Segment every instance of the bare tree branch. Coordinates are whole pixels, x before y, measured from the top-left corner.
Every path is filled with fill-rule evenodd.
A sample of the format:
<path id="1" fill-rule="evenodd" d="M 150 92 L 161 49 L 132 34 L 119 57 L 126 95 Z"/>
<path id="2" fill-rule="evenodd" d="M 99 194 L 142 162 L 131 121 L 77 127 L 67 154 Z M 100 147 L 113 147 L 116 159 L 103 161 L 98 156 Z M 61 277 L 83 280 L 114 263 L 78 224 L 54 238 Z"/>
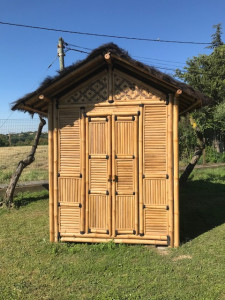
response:
<path id="1" fill-rule="evenodd" d="M 13 202 L 13 198 L 16 185 L 21 175 L 24 168 L 25 168 L 32 163 L 35 159 L 35 155 L 36 151 L 39 141 L 42 131 L 43 127 L 46 123 L 46 121 L 40 116 L 39 115 L 40 121 L 39 125 L 34 141 L 34 143 L 29 154 L 25 159 L 20 161 L 18 164 L 16 171 L 13 173 L 9 184 L 4 198 L 4 202 L 7 207 L 9 207 L 11 206 Z"/>

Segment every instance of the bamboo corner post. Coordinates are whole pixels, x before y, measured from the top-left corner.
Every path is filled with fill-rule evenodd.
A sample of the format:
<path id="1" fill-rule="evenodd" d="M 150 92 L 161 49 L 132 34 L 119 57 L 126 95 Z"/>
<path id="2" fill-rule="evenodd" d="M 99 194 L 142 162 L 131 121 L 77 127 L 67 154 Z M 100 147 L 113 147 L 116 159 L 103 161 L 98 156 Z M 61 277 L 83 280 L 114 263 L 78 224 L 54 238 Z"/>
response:
<path id="1" fill-rule="evenodd" d="M 173 94 L 169 94 L 168 116 L 168 125 L 167 130 L 168 142 L 168 151 L 167 149 L 168 155 L 168 176 L 169 174 L 168 183 L 168 193 L 169 213 L 169 226 L 170 246 L 174 248 L 174 185 L 173 162 L 174 164 L 173 157 L 173 150 L 174 152 L 173 145 L 173 98 Z"/>
<path id="2" fill-rule="evenodd" d="M 54 242 L 54 199 L 53 180 L 53 133 L 53 107 L 52 103 L 49 103 L 48 108 L 48 151 L 49 175 L 49 215 L 50 235 L 50 242 Z"/>
<path id="3" fill-rule="evenodd" d="M 53 143 L 54 147 L 53 152 L 53 157 L 54 173 L 54 177 L 53 175 L 54 181 L 53 179 L 54 183 L 54 234 L 55 242 L 58 242 L 58 111 L 56 107 L 55 102 L 53 102 Z"/>
<path id="4" fill-rule="evenodd" d="M 180 240 L 179 235 L 179 151 L 178 134 L 178 130 L 179 110 L 179 98 L 182 94 L 182 90 L 177 90 L 176 94 L 175 92 L 173 111 L 173 135 L 174 155 L 174 227 L 175 231 L 174 238 L 174 245 L 175 247 L 179 247 Z"/>

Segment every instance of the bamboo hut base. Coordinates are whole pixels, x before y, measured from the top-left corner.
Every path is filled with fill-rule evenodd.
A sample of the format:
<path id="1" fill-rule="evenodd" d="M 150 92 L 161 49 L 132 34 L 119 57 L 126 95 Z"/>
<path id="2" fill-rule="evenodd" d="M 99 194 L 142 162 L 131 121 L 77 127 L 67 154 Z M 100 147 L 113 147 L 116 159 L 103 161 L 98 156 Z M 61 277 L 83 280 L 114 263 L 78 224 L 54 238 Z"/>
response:
<path id="1" fill-rule="evenodd" d="M 69 236 L 65 237 L 65 236 L 60 239 L 63 242 L 79 242 L 88 243 L 102 243 L 113 242 L 117 243 L 136 244 L 156 245 L 163 245 L 168 246 L 168 244 L 167 240 L 147 239 L 128 238 L 106 238 L 98 237 L 100 238 L 94 237 L 77 237 Z"/>

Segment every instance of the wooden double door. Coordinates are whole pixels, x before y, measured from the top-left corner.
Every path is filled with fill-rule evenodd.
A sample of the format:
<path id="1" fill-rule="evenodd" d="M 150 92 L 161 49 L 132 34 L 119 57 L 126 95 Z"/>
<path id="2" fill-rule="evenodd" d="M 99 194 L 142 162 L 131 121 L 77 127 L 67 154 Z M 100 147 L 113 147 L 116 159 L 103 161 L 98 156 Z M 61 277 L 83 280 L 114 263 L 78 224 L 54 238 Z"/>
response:
<path id="1" fill-rule="evenodd" d="M 138 161 L 138 121 L 139 115 L 111 115 L 105 116 L 93 115 L 86 118 L 86 153 L 84 154 L 86 159 L 86 214 L 85 231 L 89 233 L 104 234 L 114 237 L 118 235 L 123 235 L 138 234 Z"/>

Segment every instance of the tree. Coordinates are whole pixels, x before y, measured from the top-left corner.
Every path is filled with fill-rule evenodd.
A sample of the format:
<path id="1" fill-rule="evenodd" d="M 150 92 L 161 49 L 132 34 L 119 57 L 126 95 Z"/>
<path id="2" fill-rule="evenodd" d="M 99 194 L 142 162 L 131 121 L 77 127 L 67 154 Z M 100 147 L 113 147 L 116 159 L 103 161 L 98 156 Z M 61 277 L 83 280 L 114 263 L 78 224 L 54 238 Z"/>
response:
<path id="1" fill-rule="evenodd" d="M 36 134 L 33 145 L 29 154 L 25 159 L 20 161 L 15 172 L 13 173 L 8 187 L 4 198 L 4 202 L 8 208 L 9 207 L 10 207 L 13 202 L 13 198 L 16 185 L 24 168 L 25 168 L 29 165 L 35 160 L 35 156 L 36 150 L 38 145 L 42 130 L 43 127 L 46 123 L 46 121 L 40 116 L 39 115 L 40 121 L 37 133 Z"/>
<path id="2" fill-rule="evenodd" d="M 202 153 L 205 146 L 205 140 L 214 144 L 219 152 L 221 149 L 218 137 L 224 137 L 224 129 L 225 103 L 225 46 L 221 38 L 222 31 L 221 28 L 221 23 L 213 26 L 217 30 L 212 36 L 212 44 L 210 47 L 214 51 L 209 55 L 203 54 L 187 60 L 184 71 L 178 70 L 176 72 L 176 76 L 196 89 L 213 99 L 212 103 L 213 105 L 199 109 L 187 116 L 188 119 L 196 124 L 193 128 L 198 138 L 198 144 L 196 147 L 195 155 L 189 165 L 184 172 L 186 172 L 186 176 L 181 176 L 181 182 L 184 183 L 188 177 L 201 156 Z M 186 130 L 184 126 L 181 130 Z M 193 166 L 193 168 L 189 166 Z"/>
<path id="3" fill-rule="evenodd" d="M 219 24 L 213 25 L 213 28 L 217 29 L 216 30 L 216 32 L 211 35 L 212 40 L 211 44 L 212 45 L 207 48 L 214 49 L 222 45 L 224 45 L 224 44 L 221 38 L 222 32 L 222 25 L 220 22 Z"/>

